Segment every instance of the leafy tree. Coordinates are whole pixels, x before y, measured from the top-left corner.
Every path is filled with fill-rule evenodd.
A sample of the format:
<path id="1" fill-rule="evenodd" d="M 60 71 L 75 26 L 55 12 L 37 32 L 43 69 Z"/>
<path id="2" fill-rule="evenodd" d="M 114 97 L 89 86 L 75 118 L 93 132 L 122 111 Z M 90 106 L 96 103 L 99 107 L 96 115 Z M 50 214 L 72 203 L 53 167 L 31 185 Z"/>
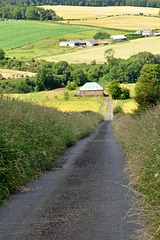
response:
<path id="1" fill-rule="evenodd" d="M 55 73 L 59 75 L 62 75 L 66 69 L 67 69 L 69 65 L 68 62 L 64 61 L 59 61 L 61 62 L 56 63 L 54 66 Z"/>
<path id="2" fill-rule="evenodd" d="M 77 83 L 73 82 L 68 81 L 67 84 L 67 86 L 66 86 L 68 90 L 71 90 L 69 91 L 74 90 L 76 89 L 76 84 Z"/>
<path id="3" fill-rule="evenodd" d="M 103 39 L 111 37 L 109 36 L 111 35 L 105 32 L 98 32 L 92 37 L 95 39 Z"/>
<path id="4" fill-rule="evenodd" d="M 140 107 L 141 108 L 145 107 L 149 105 L 153 105 L 160 101 L 160 65 L 158 64 L 148 64 L 144 65 L 141 71 L 140 77 L 138 79 L 135 90 L 135 99 L 138 103 Z"/>
<path id="5" fill-rule="evenodd" d="M 86 83 L 87 81 L 87 77 L 83 70 L 81 69 L 77 69 L 73 71 L 72 74 L 72 78 L 74 82 L 75 82 L 77 86 L 80 86 Z"/>
<path id="6" fill-rule="evenodd" d="M 115 51 L 111 48 L 106 50 L 105 51 L 104 55 L 107 61 L 108 64 L 113 57 L 114 59 L 114 55 Z"/>
<path id="7" fill-rule="evenodd" d="M 35 87 L 36 91 L 38 91 L 51 90 L 62 86 L 62 82 L 60 81 L 58 80 L 60 80 L 57 76 L 53 75 L 53 70 L 51 68 L 47 68 L 43 67 L 39 69 L 37 73 L 35 83 Z"/>
<path id="8" fill-rule="evenodd" d="M 113 80 L 109 85 L 109 92 L 111 95 L 113 99 L 120 99 L 121 98 L 122 90 L 119 83 L 117 82 L 119 81 Z"/>
<path id="9" fill-rule="evenodd" d="M 5 53 L 0 47 L 0 60 L 4 59 L 5 57 Z"/>

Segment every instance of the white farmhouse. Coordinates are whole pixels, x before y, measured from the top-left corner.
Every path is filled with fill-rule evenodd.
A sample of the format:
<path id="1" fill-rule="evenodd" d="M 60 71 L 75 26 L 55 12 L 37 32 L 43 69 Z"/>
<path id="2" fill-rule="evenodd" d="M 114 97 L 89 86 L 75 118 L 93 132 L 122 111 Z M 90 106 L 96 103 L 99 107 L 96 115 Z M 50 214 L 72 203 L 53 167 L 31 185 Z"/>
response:
<path id="1" fill-rule="evenodd" d="M 86 95 L 103 95 L 103 92 L 104 88 L 102 86 L 95 82 L 88 82 L 84 84 L 79 90 L 79 95 L 83 96 Z"/>

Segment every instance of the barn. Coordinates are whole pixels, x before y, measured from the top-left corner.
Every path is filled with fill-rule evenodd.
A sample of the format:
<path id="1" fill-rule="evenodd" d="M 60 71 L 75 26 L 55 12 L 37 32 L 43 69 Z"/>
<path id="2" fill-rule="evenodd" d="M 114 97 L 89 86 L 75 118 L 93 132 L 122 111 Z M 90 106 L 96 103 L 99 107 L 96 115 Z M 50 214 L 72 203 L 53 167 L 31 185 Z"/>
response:
<path id="1" fill-rule="evenodd" d="M 127 37 L 123 35 L 114 35 L 110 37 L 112 39 L 116 42 L 120 42 L 120 41 L 128 39 L 127 38 Z"/>
<path id="2" fill-rule="evenodd" d="M 83 96 L 88 95 L 103 95 L 103 91 L 105 89 L 97 83 L 95 82 L 88 82 L 84 84 L 79 90 L 79 95 Z"/>

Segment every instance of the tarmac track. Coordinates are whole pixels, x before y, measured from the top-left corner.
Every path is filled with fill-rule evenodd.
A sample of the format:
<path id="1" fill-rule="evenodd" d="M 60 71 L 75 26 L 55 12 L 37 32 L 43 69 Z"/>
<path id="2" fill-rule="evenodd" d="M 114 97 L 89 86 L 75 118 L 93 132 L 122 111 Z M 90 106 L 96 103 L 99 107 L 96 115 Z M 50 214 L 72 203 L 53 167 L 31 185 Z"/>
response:
<path id="1" fill-rule="evenodd" d="M 136 221 L 136 216 L 134 211 L 130 214 L 130 210 L 134 202 L 135 195 L 129 187 L 129 174 L 123 171 L 126 161 L 126 156 L 121 146 L 117 141 L 114 136 L 112 128 L 112 121 L 107 121 L 100 124 L 94 133 L 89 137 L 84 139 L 74 146 L 69 149 L 64 155 L 61 160 L 63 167 L 48 173 L 35 180 L 26 186 L 24 191 L 15 194 L 4 205 L 0 207 L 0 240 L 127 240 L 134 239 L 134 235 L 138 227 L 133 221 Z M 107 118 L 112 119 L 112 109 Z M 111 103 L 107 100 L 111 110 L 112 108 Z"/>

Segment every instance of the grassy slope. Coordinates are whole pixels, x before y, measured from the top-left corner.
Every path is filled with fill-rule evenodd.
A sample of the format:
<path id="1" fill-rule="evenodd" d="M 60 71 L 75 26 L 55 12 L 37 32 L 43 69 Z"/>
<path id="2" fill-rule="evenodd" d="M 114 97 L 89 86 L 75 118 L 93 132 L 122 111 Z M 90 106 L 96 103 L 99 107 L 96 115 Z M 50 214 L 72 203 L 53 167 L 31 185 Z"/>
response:
<path id="1" fill-rule="evenodd" d="M 149 110 L 146 112 L 136 116 L 126 115 L 116 115 L 114 119 L 114 130 L 117 137 L 120 141 L 128 155 L 129 160 L 128 165 L 131 176 L 132 183 L 141 194 L 141 198 L 139 198 L 140 203 L 141 207 L 141 213 L 144 217 L 147 234 L 143 239 L 152 239 L 156 240 L 160 239 L 160 190 L 160 143 L 159 139 L 160 133 L 160 126 L 159 122 L 160 116 L 160 105 L 153 109 Z"/>
<path id="2" fill-rule="evenodd" d="M 15 57 L 19 59 L 24 59 L 40 57 L 51 56 L 60 54 L 71 53 L 77 51 L 77 49 L 73 48 L 63 48 L 59 47 L 59 40 L 60 38 L 64 38 L 68 40 L 81 39 L 93 39 L 93 37 L 97 32 L 101 31 L 105 31 L 109 33 L 110 35 L 119 34 L 125 33 L 125 32 L 121 30 L 103 29 L 98 29 L 91 27 L 93 28 L 84 28 L 84 30 L 80 31 L 78 31 L 82 28 L 76 28 L 77 30 L 76 32 L 72 32 L 68 31 L 66 34 L 65 32 L 61 35 L 56 35 L 52 37 L 46 39 L 42 39 L 26 45 L 22 47 L 13 49 L 10 49 L 6 52 L 8 57 Z M 68 25 L 63 26 L 64 27 L 68 28 Z M 58 25 L 60 26 L 61 29 L 62 25 Z M 15 21 L 15 25 L 17 24 Z M 6 36 L 7 38 L 7 34 L 6 32 Z"/>
<path id="3" fill-rule="evenodd" d="M 5 50 L 22 46 L 45 38 L 49 38 L 54 36 L 58 36 L 60 37 L 66 34 L 83 31 L 87 30 L 87 28 L 71 26 L 69 25 L 46 24 L 34 22 L 20 21 L 1 21 L 0 24 L 0 48 L 4 49 Z"/>
<path id="4" fill-rule="evenodd" d="M 0 153 L 0 203 L 11 193 L 19 189 L 19 188 L 33 177 L 41 173 L 54 167 L 56 163 L 56 159 L 70 146 L 76 142 L 81 138 L 87 136 L 96 127 L 99 122 L 103 120 L 103 116 L 97 113 L 88 111 L 86 112 L 60 112 L 52 108 L 48 108 L 30 104 L 32 103 L 22 102 L 15 100 L 9 100 L 1 98 L 0 111 Z"/>
<path id="5" fill-rule="evenodd" d="M 151 53 L 156 54 L 160 53 L 160 49 L 156 47 L 159 46 L 160 42 L 160 37 L 149 37 L 151 38 L 146 37 L 145 39 L 143 38 L 130 41 L 126 42 L 123 42 L 105 46 L 101 46 L 90 48 L 81 49 L 77 49 L 77 51 L 73 53 L 69 53 L 62 55 L 58 55 L 50 57 L 45 58 L 46 60 L 53 61 L 58 61 L 65 60 L 69 62 L 80 63 L 86 62 L 89 63 L 93 60 L 95 59 L 98 63 L 103 63 L 105 62 L 104 55 L 105 50 L 112 48 L 115 52 L 115 57 L 120 58 L 126 59 L 131 56 L 139 52 L 146 51 L 153 52 Z"/>

